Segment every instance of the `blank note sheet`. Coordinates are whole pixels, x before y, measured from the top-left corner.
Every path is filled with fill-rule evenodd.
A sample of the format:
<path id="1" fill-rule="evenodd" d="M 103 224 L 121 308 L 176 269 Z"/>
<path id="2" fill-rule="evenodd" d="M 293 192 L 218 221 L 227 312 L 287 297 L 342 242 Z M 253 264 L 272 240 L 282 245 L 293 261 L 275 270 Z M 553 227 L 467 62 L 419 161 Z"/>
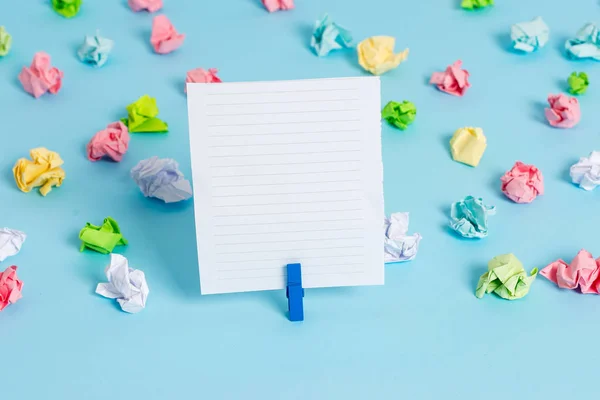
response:
<path id="1" fill-rule="evenodd" d="M 383 176 L 381 152 L 380 81 L 377 77 L 287 81 L 205 84 L 188 84 L 188 110 L 198 254 L 202 294 L 285 289 L 285 265 L 294 262 L 301 263 L 304 288 L 384 284 L 383 235 Z"/>

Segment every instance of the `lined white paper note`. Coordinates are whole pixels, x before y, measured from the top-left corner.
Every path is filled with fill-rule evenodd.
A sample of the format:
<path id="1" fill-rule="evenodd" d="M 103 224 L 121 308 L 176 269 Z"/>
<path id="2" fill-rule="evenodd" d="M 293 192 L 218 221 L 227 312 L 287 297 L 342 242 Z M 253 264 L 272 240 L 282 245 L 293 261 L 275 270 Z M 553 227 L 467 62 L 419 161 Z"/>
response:
<path id="1" fill-rule="evenodd" d="M 304 288 L 384 284 L 383 235 L 383 176 L 381 152 L 380 97 L 380 80 L 376 77 L 289 81 L 205 84 L 188 84 L 187 90 L 197 243 L 202 294 L 208 294 L 285 288 L 285 265 L 295 262 L 301 263 Z"/>

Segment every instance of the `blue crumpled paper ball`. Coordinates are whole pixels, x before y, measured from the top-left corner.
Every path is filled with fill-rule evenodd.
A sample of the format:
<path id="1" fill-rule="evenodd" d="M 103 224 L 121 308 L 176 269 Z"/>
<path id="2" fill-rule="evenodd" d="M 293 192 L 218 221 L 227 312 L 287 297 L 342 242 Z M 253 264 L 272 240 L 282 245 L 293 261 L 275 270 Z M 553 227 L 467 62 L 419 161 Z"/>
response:
<path id="1" fill-rule="evenodd" d="M 80 60 L 95 67 L 100 67 L 104 65 L 108 59 L 108 57 L 115 43 L 110 39 L 102 37 L 98 34 L 91 36 L 86 35 L 83 43 L 77 53 Z"/>

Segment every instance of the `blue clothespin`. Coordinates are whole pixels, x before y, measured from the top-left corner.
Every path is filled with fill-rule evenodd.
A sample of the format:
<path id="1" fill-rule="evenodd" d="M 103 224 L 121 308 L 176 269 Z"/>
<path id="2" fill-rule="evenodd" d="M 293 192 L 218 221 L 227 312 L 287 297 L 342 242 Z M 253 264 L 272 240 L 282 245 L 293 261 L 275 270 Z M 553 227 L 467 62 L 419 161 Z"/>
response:
<path id="1" fill-rule="evenodd" d="M 289 321 L 304 321 L 303 305 L 304 289 L 302 288 L 301 265 L 300 263 L 295 263 L 293 264 L 287 264 L 287 279 L 286 296 L 288 299 Z"/>

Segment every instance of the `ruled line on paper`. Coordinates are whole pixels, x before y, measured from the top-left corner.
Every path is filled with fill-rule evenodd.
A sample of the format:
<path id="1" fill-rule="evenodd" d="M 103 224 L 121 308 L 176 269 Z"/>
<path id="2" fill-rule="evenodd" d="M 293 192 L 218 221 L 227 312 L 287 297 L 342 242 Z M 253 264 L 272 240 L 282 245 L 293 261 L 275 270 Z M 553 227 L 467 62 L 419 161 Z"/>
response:
<path id="1" fill-rule="evenodd" d="M 341 88 L 339 89 L 317 89 L 301 90 L 269 91 L 249 92 L 233 93 L 229 92 L 213 93 L 206 93 L 206 96 L 210 97 L 210 96 L 233 95 L 261 95 L 270 94 L 291 93 L 295 94 L 299 93 L 320 92 L 327 92 L 327 93 L 339 91 L 350 91 L 357 90 L 357 88 Z"/>
<path id="2" fill-rule="evenodd" d="M 303 223 L 308 222 L 306 223 L 323 222 L 334 222 L 351 221 L 355 221 L 358 219 L 353 217 L 354 218 L 338 219 L 328 219 L 330 220 L 324 219 L 313 220 L 301 221 L 280 221 L 276 222 L 256 223 L 242 223 L 242 222 L 231 224 L 219 224 L 215 223 L 214 227 L 230 227 L 250 225 L 254 226 L 265 225 L 289 224 L 294 223 Z"/>
<path id="3" fill-rule="evenodd" d="M 284 146 L 294 145 L 317 144 L 328 144 L 337 143 L 335 144 L 344 143 L 352 143 L 361 142 L 361 140 L 353 140 L 335 141 L 330 140 L 326 141 L 313 141 L 297 142 L 271 143 L 256 143 L 250 144 L 216 145 L 209 145 L 209 148 L 218 148 L 241 147 L 250 147 L 271 146 L 275 145 Z"/>
<path id="4" fill-rule="evenodd" d="M 314 211 L 299 211 L 289 212 L 267 213 L 245 214 L 215 214 L 214 217 L 238 217 L 257 216 L 280 215 L 290 215 L 301 214 L 324 213 L 331 213 L 331 210 L 316 210 Z M 360 207 L 355 209 L 340 209 L 336 211 L 361 211 Z"/>
<path id="5" fill-rule="evenodd" d="M 364 236 L 342 236 L 334 238 L 315 238 L 299 239 L 277 240 L 270 240 L 269 243 L 280 243 L 301 242 L 323 241 L 328 240 L 336 240 L 345 239 L 343 240 L 352 239 L 362 239 Z M 257 241 L 251 242 L 245 241 L 243 242 L 239 242 L 217 243 L 214 245 L 219 246 L 238 245 L 243 244 L 262 244 L 265 242 Z"/>
<path id="6" fill-rule="evenodd" d="M 254 187 L 269 186 L 273 186 L 290 185 L 290 182 L 285 182 L 281 183 L 256 183 L 250 184 L 230 185 L 232 184 L 226 185 L 210 185 L 214 188 L 240 187 Z M 341 183 L 360 182 L 360 179 L 353 179 L 351 180 L 339 180 L 321 181 L 299 182 L 295 182 L 292 184 L 312 184 L 335 183 Z M 266 194 L 269 195 L 271 194 Z"/>
<path id="7" fill-rule="evenodd" d="M 306 152 L 300 153 L 302 152 L 278 153 L 260 153 L 252 154 L 230 155 L 209 155 L 209 158 L 215 158 L 236 157 L 234 158 L 243 157 L 271 156 L 288 155 L 290 154 L 295 155 L 304 155 L 325 154 L 329 154 L 334 153 L 338 154 L 345 153 L 351 153 L 362 152 L 358 149 L 356 150 L 330 150 L 322 151 Z"/>
<path id="8" fill-rule="evenodd" d="M 351 130 L 324 130 L 307 132 L 307 131 L 282 132 L 266 133 L 250 133 L 227 135 L 208 135 L 208 137 L 218 137 L 216 138 L 225 137 L 235 137 L 258 136 L 270 136 L 274 135 L 279 136 L 279 135 L 298 134 L 314 134 L 333 133 L 354 132 L 358 132 L 361 130 L 355 129 Z"/>
<path id="9" fill-rule="evenodd" d="M 338 110 L 319 110 L 297 111 L 285 111 L 271 112 L 249 113 L 223 114 L 205 114 L 210 117 L 231 116 L 243 116 L 264 115 L 271 115 L 292 114 L 296 114 L 319 113 L 328 113 L 337 112 L 344 111 L 342 112 L 351 111 L 358 111 L 358 109 L 342 109 Z"/>
<path id="10" fill-rule="evenodd" d="M 241 251 L 226 252 L 226 253 L 217 252 L 217 254 L 222 255 L 248 254 L 259 253 L 266 253 L 275 251 L 276 252 L 290 252 L 298 249 L 293 248 L 288 249 L 281 249 L 263 250 Z M 321 251 L 326 250 L 353 249 L 362 248 L 365 246 L 335 246 L 333 247 L 309 248 L 303 248 L 302 251 Z"/>
<path id="11" fill-rule="evenodd" d="M 355 199 L 328 200 L 299 201 L 293 202 L 281 202 L 271 203 L 249 204 L 241 204 L 219 205 L 214 205 L 215 208 L 230 207 L 242 207 L 265 206 L 288 205 L 306 204 L 325 203 L 335 203 L 346 202 L 361 201 L 361 198 L 357 198 Z"/>
<path id="12" fill-rule="evenodd" d="M 250 177 L 271 176 L 275 176 L 298 175 L 304 175 L 308 173 L 313 174 L 333 173 L 342 172 L 340 173 L 349 172 L 354 172 L 361 171 L 358 169 L 345 169 L 341 170 L 328 170 L 324 171 L 302 172 L 289 172 L 285 173 L 281 172 L 274 173 L 258 174 L 246 174 L 214 175 L 211 177 L 215 178 L 236 177 Z"/>
<path id="13" fill-rule="evenodd" d="M 224 127 L 243 126 L 247 126 L 270 125 L 278 125 L 301 124 L 305 124 L 326 123 L 330 123 L 353 122 L 357 122 L 361 119 L 345 119 L 343 120 L 336 120 L 314 121 L 295 121 L 275 122 L 253 123 L 231 124 L 220 124 L 212 125 L 210 124 L 206 126 L 210 128 L 213 127 Z"/>
<path id="14" fill-rule="evenodd" d="M 349 254 L 339 255 L 317 256 L 304 256 L 303 259 L 320 259 L 335 258 L 352 257 L 356 257 L 364 255 L 361 253 L 359 254 Z M 251 261 L 253 262 L 260 261 L 278 261 L 282 259 L 282 257 L 279 257 L 275 258 L 263 258 L 255 260 L 245 260 L 249 262 Z M 243 262 L 241 261 L 229 261 L 217 260 L 219 261 L 215 261 L 220 264 L 224 263 Z"/>
<path id="15" fill-rule="evenodd" d="M 279 104 L 304 103 L 311 103 L 330 102 L 340 101 L 338 102 L 361 100 L 354 96 L 353 98 L 329 99 L 321 99 L 317 101 L 296 100 L 286 101 L 280 101 L 258 102 L 234 103 L 208 103 L 207 106 L 237 106 L 256 105 Z"/>
<path id="16" fill-rule="evenodd" d="M 287 233 L 307 233 L 322 232 L 326 232 L 343 231 L 343 232 L 356 230 L 357 231 L 362 230 L 362 228 L 338 228 L 334 229 L 314 229 L 306 230 L 284 231 L 277 231 L 261 232 L 239 233 L 213 234 L 216 236 L 226 236 L 259 235 L 265 235 Z"/>
<path id="17" fill-rule="evenodd" d="M 325 267 L 346 266 L 363 265 L 363 263 L 339 263 L 335 264 L 319 264 L 317 265 L 315 264 L 308 266 L 303 267 L 308 269 L 311 268 Z M 264 268 L 253 268 L 252 270 L 260 271 L 261 270 L 281 270 L 281 267 L 266 267 Z M 228 269 L 222 268 L 218 271 L 224 272 L 239 271 L 239 269 Z"/>

